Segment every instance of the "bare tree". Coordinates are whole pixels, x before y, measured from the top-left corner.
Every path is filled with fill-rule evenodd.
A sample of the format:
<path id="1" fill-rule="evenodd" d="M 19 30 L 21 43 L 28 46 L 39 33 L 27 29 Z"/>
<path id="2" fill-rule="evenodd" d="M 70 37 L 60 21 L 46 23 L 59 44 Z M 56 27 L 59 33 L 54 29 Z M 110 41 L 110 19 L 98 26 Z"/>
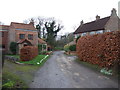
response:
<path id="1" fill-rule="evenodd" d="M 36 19 L 34 18 L 31 18 L 24 20 L 23 23 L 28 24 L 31 22 L 34 22 L 32 23 L 37 24 Z"/>
<path id="2" fill-rule="evenodd" d="M 34 22 L 34 26 L 35 26 L 38 32 L 38 37 L 41 38 L 47 38 L 47 29 L 45 25 L 46 25 L 47 22 L 48 26 L 48 28 L 50 24 L 54 21 L 55 21 L 58 27 L 54 28 L 57 29 L 57 28 L 61 29 L 61 27 L 59 23 L 60 19 L 59 22 L 57 19 L 56 21 L 54 17 L 46 18 L 48 17 L 40 17 L 40 16 L 36 18 L 31 18 L 27 20 L 24 20 L 24 23 L 29 24 L 27 23 Z M 63 27 L 62 26 L 62 28 L 63 28 Z M 57 31 L 56 30 L 56 32 L 57 32 Z"/>

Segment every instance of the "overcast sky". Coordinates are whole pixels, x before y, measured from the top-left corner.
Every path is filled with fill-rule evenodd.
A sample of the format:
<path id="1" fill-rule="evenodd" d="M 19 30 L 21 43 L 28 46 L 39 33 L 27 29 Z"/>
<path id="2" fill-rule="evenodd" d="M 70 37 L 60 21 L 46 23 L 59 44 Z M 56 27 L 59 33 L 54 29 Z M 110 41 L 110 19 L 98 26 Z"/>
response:
<path id="1" fill-rule="evenodd" d="M 110 16 L 112 8 L 116 8 L 118 14 L 118 3 L 120 0 L 0 0 L 0 21 L 9 26 L 10 22 L 19 22 L 21 23 L 26 19 L 33 17 L 43 16 L 46 17 L 55 17 L 55 19 L 61 20 L 63 25 L 64 25 L 64 30 L 60 30 L 62 31 L 58 34 L 62 34 L 67 32 L 71 32 L 75 31 L 75 30 L 80 24 L 81 19 L 82 21 L 83 19 L 84 23 L 89 22 L 95 20 L 95 16 L 98 15 L 102 18 L 105 17 Z"/>

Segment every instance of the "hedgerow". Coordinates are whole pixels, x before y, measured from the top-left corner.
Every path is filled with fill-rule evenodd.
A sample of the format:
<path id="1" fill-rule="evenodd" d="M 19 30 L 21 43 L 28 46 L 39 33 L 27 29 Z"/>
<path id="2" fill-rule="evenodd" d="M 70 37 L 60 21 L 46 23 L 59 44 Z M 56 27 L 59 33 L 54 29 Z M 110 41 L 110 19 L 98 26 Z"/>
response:
<path id="1" fill-rule="evenodd" d="M 113 66 L 118 66 L 116 65 L 120 64 L 120 31 L 117 31 L 113 32 L 107 32 L 103 34 L 89 35 L 82 37 L 78 40 L 76 50 L 77 50 L 77 54 L 80 59 L 80 60 L 94 64 L 96 64 L 102 67 L 105 67 L 109 69 L 115 67 Z"/>

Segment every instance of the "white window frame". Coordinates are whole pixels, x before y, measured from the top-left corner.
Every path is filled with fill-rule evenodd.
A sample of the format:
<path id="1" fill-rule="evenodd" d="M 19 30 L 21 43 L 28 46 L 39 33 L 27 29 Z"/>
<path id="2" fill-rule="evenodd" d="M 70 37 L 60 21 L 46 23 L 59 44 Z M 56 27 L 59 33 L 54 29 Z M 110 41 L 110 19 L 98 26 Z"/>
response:
<path id="1" fill-rule="evenodd" d="M 98 30 L 100 31 L 96 31 L 96 34 L 102 34 L 103 32 L 103 30 Z"/>
<path id="2" fill-rule="evenodd" d="M 81 34 L 75 34 L 75 38 L 78 38 L 80 35 Z"/>
<path id="3" fill-rule="evenodd" d="M 89 33 L 91 34 L 89 35 L 92 35 L 97 34 L 95 33 L 97 32 L 93 31 Z"/>
<path id="4" fill-rule="evenodd" d="M 111 32 L 111 30 L 106 30 L 106 32 Z"/>
<path id="5" fill-rule="evenodd" d="M 88 33 L 82 33 L 81 36 L 84 36 Z"/>

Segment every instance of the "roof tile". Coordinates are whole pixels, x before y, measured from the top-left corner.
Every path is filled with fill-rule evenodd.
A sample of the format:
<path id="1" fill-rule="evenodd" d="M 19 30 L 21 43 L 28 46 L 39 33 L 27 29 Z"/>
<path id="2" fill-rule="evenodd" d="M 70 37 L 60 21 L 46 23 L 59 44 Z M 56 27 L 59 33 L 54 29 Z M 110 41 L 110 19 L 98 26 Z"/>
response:
<path id="1" fill-rule="evenodd" d="M 104 30 L 104 28 L 107 22 L 110 18 L 110 16 L 97 20 L 87 23 L 84 24 L 79 26 L 75 32 L 73 33 L 75 34 L 87 32 L 96 31 L 100 30 Z"/>
<path id="2" fill-rule="evenodd" d="M 32 30 L 36 30 L 34 26 L 30 24 L 26 24 L 22 23 L 11 22 L 11 25 L 16 29 L 21 29 Z"/>
<path id="3" fill-rule="evenodd" d="M 42 44 L 46 44 L 48 43 L 43 40 L 39 38 L 38 41 L 38 43 Z"/>
<path id="4" fill-rule="evenodd" d="M 9 30 L 9 26 L 7 25 L 0 25 L 0 29 L 5 30 Z"/>

